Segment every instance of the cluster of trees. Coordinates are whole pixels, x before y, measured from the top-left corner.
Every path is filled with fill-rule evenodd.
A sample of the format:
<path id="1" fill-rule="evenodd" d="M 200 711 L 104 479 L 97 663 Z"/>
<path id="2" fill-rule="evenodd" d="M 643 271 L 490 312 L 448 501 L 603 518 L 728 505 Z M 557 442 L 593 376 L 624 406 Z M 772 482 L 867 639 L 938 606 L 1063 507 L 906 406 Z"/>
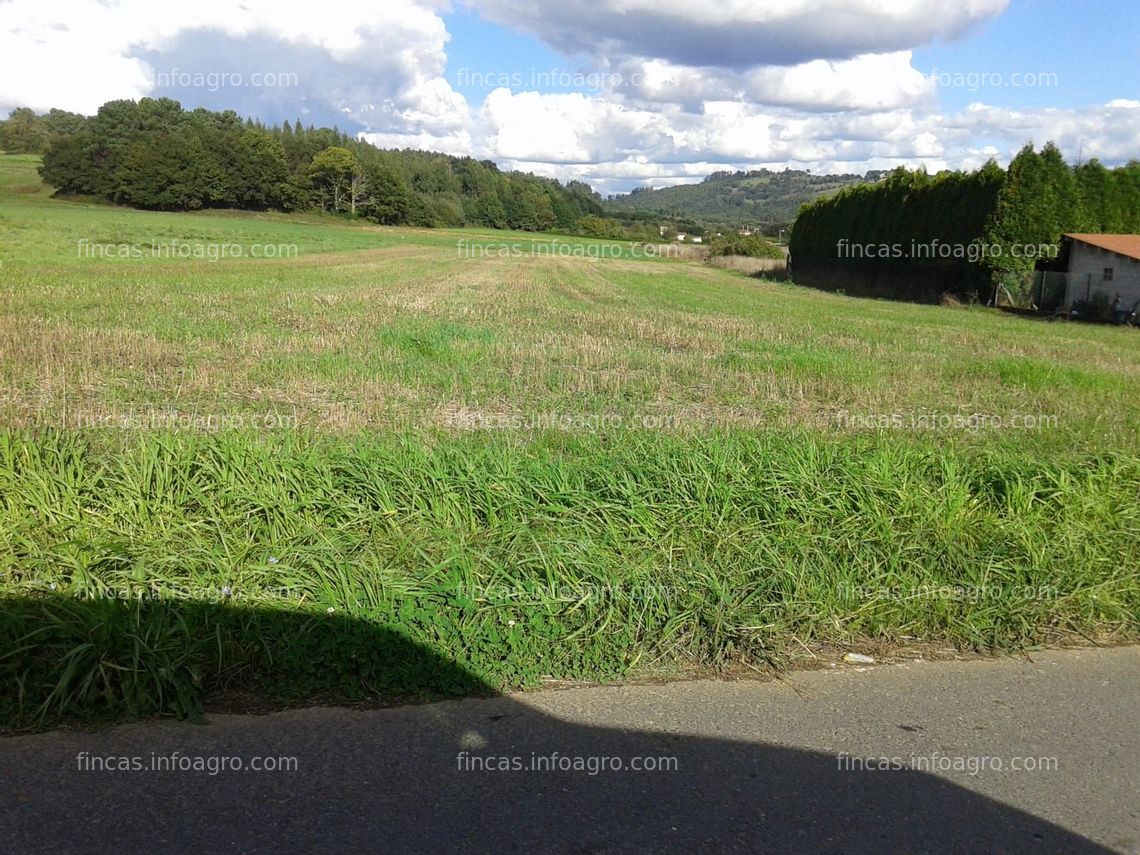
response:
<path id="1" fill-rule="evenodd" d="M 1025 146 L 1011 163 L 993 212 L 987 222 L 981 239 L 986 245 L 1007 250 L 999 253 L 989 252 L 985 265 L 998 279 L 1023 295 L 1036 261 L 1024 252 L 1010 252 L 1010 247 L 1056 244 L 1064 233 L 1140 233 L 1140 161 L 1134 160 L 1127 165 L 1110 170 L 1095 159 L 1073 166 L 1066 164 L 1062 154 L 1053 143 L 1048 143 L 1039 154 L 1030 145 Z"/>
<path id="2" fill-rule="evenodd" d="M 43 151 L 42 178 L 62 193 L 102 197 L 115 202 L 149 209 L 186 210 L 212 207 L 295 210 L 315 208 L 368 218 L 380 223 L 428 226 L 480 226 L 536 231 L 578 231 L 582 221 L 603 215 L 600 197 L 583 181 L 560 182 L 528 174 L 500 171 L 494 163 L 424 151 L 382 150 L 333 128 L 303 127 L 299 121 L 272 128 L 240 117 L 232 111 L 184 110 L 176 100 L 163 99 L 109 101 L 92 118 L 54 111 L 42 117 L 21 109 L 0 125 L 0 147 L 8 151 Z"/>
<path id="3" fill-rule="evenodd" d="M 624 240 L 655 242 L 662 239 L 661 229 L 656 218 L 651 220 L 645 217 L 607 216 L 591 215 L 582 218 L 579 223 L 578 234 L 599 239 Z"/>
<path id="4" fill-rule="evenodd" d="M 85 118 L 79 114 L 53 109 L 44 115 L 38 115 L 30 108 L 17 108 L 10 113 L 9 118 L 0 122 L 0 152 L 42 154 L 49 146 L 55 140 L 75 132 L 83 125 Z"/>
<path id="5" fill-rule="evenodd" d="M 171 210 L 223 207 L 258 209 L 300 207 L 302 200 L 290 177 L 282 147 L 267 131 L 242 121 L 234 112 L 216 113 L 205 110 L 183 111 L 178 102 L 167 99 L 144 99 L 140 101 L 110 101 L 71 133 L 54 138 L 47 146 L 40 172 L 45 181 L 64 193 L 97 196 L 138 207 Z"/>
<path id="6" fill-rule="evenodd" d="M 1070 167 L 1052 142 L 1039 152 L 1027 144 L 1004 171 L 994 161 L 971 173 L 946 171 L 930 177 L 924 170 L 912 171 L 899 167 L 878 183 L 850 186 L 833 196 L 805 204 L 796 220 L 789 245 L 797 277 L 814 265 L 857 271 L 963 267 L 971 280 L 980 271 L 994 284 L 1003 284 L 1016 296 L 1025 297 L 1031 285 L 1033 269 L 1047 255 L 1041 248 L 1058 246 L 1064 232 L 1140 232 L 1140 161 L 1109 170 L 1096 160 Z"/>

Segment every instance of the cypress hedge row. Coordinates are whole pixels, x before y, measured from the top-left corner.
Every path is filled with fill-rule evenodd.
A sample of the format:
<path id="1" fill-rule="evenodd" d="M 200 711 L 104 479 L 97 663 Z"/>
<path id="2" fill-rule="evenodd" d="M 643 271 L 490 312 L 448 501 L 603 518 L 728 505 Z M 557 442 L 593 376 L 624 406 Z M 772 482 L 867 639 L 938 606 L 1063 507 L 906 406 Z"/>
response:
<path id="1" fill-rule="evenodd" d="M 789 241 L 794 273 L 803 284 L 904 299 L 935 300 L 943 290 L 984 297 L 1000 284 L 1021 300 L 1028 299 L 1034 270 L 1040 262 L 1056 261 L 1065 232 L 1140 233 L 1140 160 L 1109 170 L 1096 160 L 1074 166 L 1066 164 L 1059 149 L 1050 142 L 1039 152 L 1027 144 L 1004 171 L 993 160 L 974 172 L 945 171 L 933 176 L 899 167 L 878 183 L 858 185 L 802 207 Z"/>

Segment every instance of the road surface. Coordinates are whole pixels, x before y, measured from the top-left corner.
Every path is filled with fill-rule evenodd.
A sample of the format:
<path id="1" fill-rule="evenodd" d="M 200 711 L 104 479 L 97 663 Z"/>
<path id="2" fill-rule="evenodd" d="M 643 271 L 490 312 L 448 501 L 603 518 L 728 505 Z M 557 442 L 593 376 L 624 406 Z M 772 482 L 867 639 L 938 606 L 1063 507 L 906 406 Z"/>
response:
<path id="1" fill-rule="evenodd" d="M 1016 659 L 835 666 L 778 680 L 584 688 L 382 709 L 311 708 L 257 716 L 212 716 L 204 726 L 168 721 L 141 722 L 94 733 L 62 731 L 0 739 L 0 850 L 11 853 L 216 853 L 403 852 L 588 853 L 661 852 L 1073 853 L 1140 852 L 1140 647 L 1042 652 Z"/>

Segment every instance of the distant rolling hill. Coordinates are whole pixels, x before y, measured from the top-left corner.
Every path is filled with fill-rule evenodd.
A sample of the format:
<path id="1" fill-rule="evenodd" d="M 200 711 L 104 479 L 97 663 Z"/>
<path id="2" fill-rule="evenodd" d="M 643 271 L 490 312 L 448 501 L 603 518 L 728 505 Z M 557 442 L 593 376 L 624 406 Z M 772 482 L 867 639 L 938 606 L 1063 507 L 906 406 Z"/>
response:
<path id="1" fill-rule="evenodd" d="M 762 169 L 745 172 L 716 172 L 699 183 L 657 189 L 639 188 L 628 194 L 608 198 L 604 204 L 607 212 L 618 216 L 635 211 L 644 211 L 666 216 L 742 226 L 767 226 L 791 223 L 802 204 L 850 185 L 879 179 L 886 173 L 870 172 L 863 176 L 853 174 L 837 175 L 814 175 L 806 171 L 790 170 L 778 172 Z"/>

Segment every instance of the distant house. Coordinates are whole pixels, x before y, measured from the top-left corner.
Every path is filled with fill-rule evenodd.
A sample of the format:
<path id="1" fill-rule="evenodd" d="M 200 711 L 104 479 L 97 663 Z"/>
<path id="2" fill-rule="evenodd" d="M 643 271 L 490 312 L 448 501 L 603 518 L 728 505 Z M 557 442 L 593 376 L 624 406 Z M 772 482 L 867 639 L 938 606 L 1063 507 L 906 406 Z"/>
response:
<path id="1" fill-rule="evenodd" d="M 677 241 L 682 242 L 684 242 L 687 236 L 686 233 L 678 233 L 676 236 Z"/>
<path id="2" fill-rule="evenodd" d="M 1111 301 L 1118 292 L 1128 307 L 1140 300 L 1140 235 L 1072 233 L 1064 235 L 1068 251 L 1068 271 L 1065 302 L 1069 306 L 1075 301 L 1088 300 L 1099 292 L 1104 293 Z"/>
<path id="3" fill-rule="evenodd" d="M 699 236 L 695 236 L 691 238 L 691 242 L 694 243 L 698 243 L 698 244 L 703 242 L 703 238 Z"/>

